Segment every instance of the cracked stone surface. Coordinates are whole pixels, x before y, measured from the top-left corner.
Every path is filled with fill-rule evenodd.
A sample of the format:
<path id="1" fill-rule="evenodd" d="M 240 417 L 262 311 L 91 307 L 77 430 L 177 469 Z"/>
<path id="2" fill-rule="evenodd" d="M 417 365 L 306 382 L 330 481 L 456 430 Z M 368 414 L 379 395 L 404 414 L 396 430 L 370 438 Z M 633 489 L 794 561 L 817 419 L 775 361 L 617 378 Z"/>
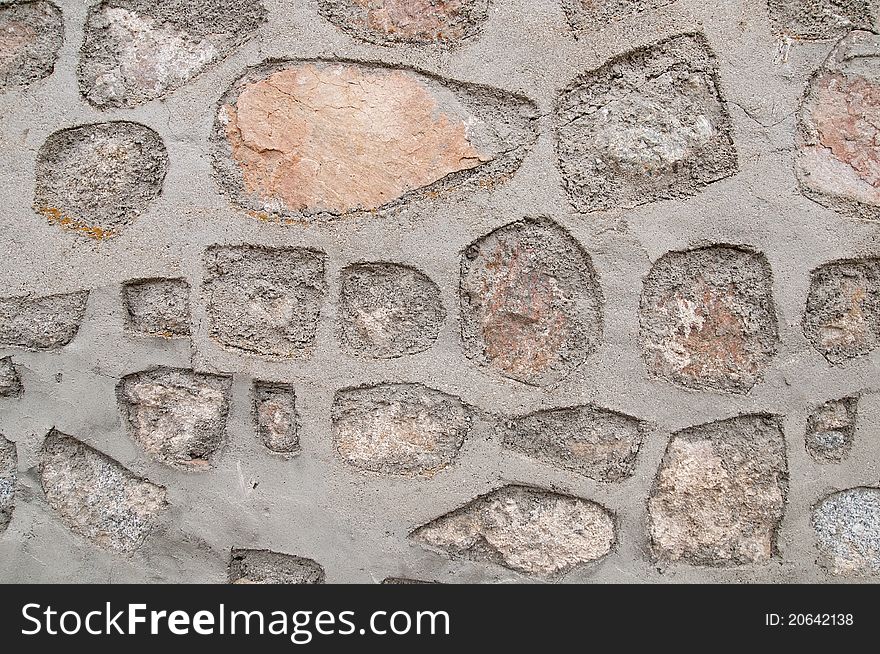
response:
<path id="1" fill-rule="evenodd" d="M 226 441 L 226 420 L 229 409 L 231 377 L 170 368 L 159 368 L 129 375 L 120 380 L 117 390 L 121 411 L 127 420 L 130 433 L 134 441 L 152 458 L 171 467 L 192 471 L 205 471 L 213 467 L 215 459 Z"/>
<path id="2" fill-rule="evenodd" d="M 393 475 L 416 476 L 431 476 L 454 462 L 474 420 L 473 412 L 459 398 L 418 384 L 381 384 L 340 390 L 335 395 L 332 410 L 332 428 L 334 448 L 346 463 L 365 471 Z"/>
<path id="3" fill-rule="evenodd" d="M 555 384 L 568 375 L 598 347 L 602 337 L 602 312 L 603 296 L 590 257 L 579 243 L 555 222 L 545 218 L 528 218 L 502 227 L 479 239 L 464 250 L 461 265 L 460 304 L 462 338 L 465 355 L 480 366 L 524 383 L 541 386 Z"/>
<path id="4" fill-rule="evenodd" d="M 134 474 L 115 460 L 72 437 L 54 430 L 47 435 L 40 454 L 40 479 L 48 504 L 68 528 L 90 540 L 100 547 L 121 552 L 130 552 L 138 549 L 157 523 L 159 514 L 166 506 L 166 489 Z"/>
<path id="5" fill-rule="evenodd" d="M 158 3 L 147 0 L 108 0 L 90 8 L 85 29 L 85 41 L 81 50 L 78 71 L 80 90 L 85 99 L 98 108 L 133 107 L 167 95 L 222 60 L 246 41 L 266 22 L 267 12 L 259 0 L 164 0 Z"/>
<path id="6" fill-rule="evenodd" d="M 340 339 L 349 353 L 369 358 L 386 359 L 423 352 L 431 347 L 437 338 L 446 316 L 438 286 L 422 272 L 404 265 L 380 262 L 357 264 L 347 267 L 341 272 L 339 320 Z"/>
<path id="7" fill-rule="evenodd" d="M 840 36 L 852 29 L 870 29 L 872 25 L 872 12 L 876 16 L 876 7 L 873 11 L 870 0 L 767 0 L 773 30 L 777 34 L 799 39 L 825 39 Z"/>
<path id="8" fill-rule="evenodd" d="M 505 447 L 553 466 L 573 471 L 601 482 L 615 482 L 630 477 L 634 471 L 637 455 L 647 430 L 647 424 L 626 414 L 591 406 L 575 406 L 539 411 L 509 420 L 502 439 Z"/>
<path id="9" fill-rule="evenodd" d="M 831 363 L 840 364 L 850 359 L 868 354 L 880 345 L 880 259 L 836 261 L 820 267 L 812 272 L 810 284 L 803 321 L 804 334 L 813 346 L 818 351 Z"/>
<path id="10" fill-rule="evenodd" d="M 813 76 L 799 113 L 798 152 L 795 167 L 802 192 L 812 200 L 854 218 L 880 220 L 880 36 L 866 31 L 855 31 L 840 41 L 817 73 Z"/>
<path id="11" fill-rule="evenodd" d="M 597 30 L 603 28 L 613 21 L 629 19 L 647 12 L 672 4 L 676 0 L 562 0 L 563 9 L 572 28 L 576 30 Z"/>
<path id="12" fill-rule="evenodd" d="M 562 575 L 580 565 L 597 561 L 609 553 L 616 542 L 615 519 L 607 509 L 591 501 L 534 488 L 510 485 L 477 498 L 460 508 L 436 519 L 414 531 L 410 537 L 418 543 L 454 557 L 459 556 L 480 562 L 493 563 L 527 575 L 550 578 Z"/>
<path id="13" fill-rule="evenodd" d="M 254 413 L 258 435 L 260 440 L 266 448 L 273 452 L 284 455 L 291 455 L 300 452 L 299 431 L 300 427 L 294 388 L 290 385 L 278 383 L 256 381 L 254 385 Z"/>
<path id="14" fill-rule="evenodd" d="M 16 445 L 0 434 L 0 534 L 6 531 L 13 515 L 18 464 Z"/>
<path id="15" fill-rule="evenodd" d="M 776 553 L 776 535 L 783 516 L 788 486 L 788 478 L 785 443 L 779 417 L 763 415 L 746 415 L 689 428 L 674 434 L 666 450 L 648 504 L 650 538 L 655 558 L 665 562 L 681 561 L 696 565 L 725 566 L 767 563 Z"/>
<path id="16" fill-rule="evenodd" d="M 577 211 L 584 212 L 632 207 L 664 199 L 683 198 L 696 194 L 702 187 L 735 173 L 738 167 L 730 118 L 720 92 L 715 58 L 703 35 L 692 34 L 674 37 L 616 57 L 598 69 L 584 73 L 558 97 L 554 118 L 557 135 L 557 156 L 570 202 Z"/>
<path id="17" fill-rule="evenodd" d="M 21 379 L 11 358 L 12 357 L 4 357 L 0 359 L 0 397 L 16 397 L 20 396 L 23 390 Z"/>
<path id="18" fill-rule="evenodd" d="M 688 251 L 667 253 L 657 260 L 644 280 L 640 311 L 640 340 L 647 368 L 651 375 L 694 389 L 746 393 L 761 380 L 778 348 L 778 327 L 772 292 L 772 281 L 770 267 L 764 255 L 744 248 L 725 246 L 711 246 Z"/>
<path id="19" fill-rule="evenodd" d="M 229 567 L 229 582 L 235 584 L 324 584 L 325 574 L 323 567 L 311 559 L 264 550 L 232 549 Z"/>
<path id="20" fill-rule="evenodd" d="M 77 333 L 85 313 L 88 296 L 88 291 L 42 297 L 25 296 L 0 298 L 0 346 L 9 346 L 35 350 L 44 350 L 60 348 L 70 343 Z"/>
<path id="21" fill-rule="evenodd" d="M 0 7 L 0 92 L 16 89 L 22 89 L 49 76 L 53 73 L 56 60 L 63 41 L 63 23 L 61 11 L 51 2 L 37 1 L 35 2 L 14 2 Z"/>
<path id="22" fill-rule="evenodd" d="M 826 402 L 809 415 L 807 422 L 806 435 L 805 441 L 807 450 L 813 459 L 821 463 L 838 463 L 845 459 L 849 454 L 854 442 L 858 397 L 854 396 Z"/>
<path id="23" fill-rule="evenodd" d="M 439 193 L 467 182 L 489 186 L 500 182 L 517 168 L 536 137 L 537 108 L 530 100 L 494 89 L 437 78 L 411 70 L 390 68 L 376 64 L 298 60 L 251 68 L 221 100 L 214 136 L 214 163 L 219 185 L 237 205 L 266 220 L 316 219 L 387 209 L 413 199 L 438 197 Z"/>
<path id="24" fill-rule="evenodd" d="M 847 489 L 830 495 L 821 501 L 813 510 L 812 521 L 820 554 L 819 562 L 835 574 L 851 576 L 880 575 L 880 489 L 866 487 Z"/>
<path id="25" fill-rule="evenodd" d="M 256 246 L 211 246 L 205 252 L 206 275 L 203 289 L 206 296 L 211 338 L 231 350 L 262 356 L 287 358 L 308 355 L 315 344 L 318 321 L 326 289 L 325 273 L 326 255 L 321 251 L 304 248 L 268 248 Z"/>
<path id="26" fill-rule="evenodd" d="M 50 135 L 37 154 L 36 183 L 33 208 L 51 223 L 97 240 L 115 236 L 145 211 L 160 194 L 168 165 L 168 155 L 164 144 L 158 134 L 150 128 L 131 122 L 105 122 L 62 130 Z"/>
<path id="27" fill-rule="evenodd" d="M 184 279 L 146 279 L 127 282 L 123 287 L 123 302 L 126 313 L 126 327 L 131 331 L 153 336 L 172 337 L 190 335 L 190 326 L 189 285 Z"/>

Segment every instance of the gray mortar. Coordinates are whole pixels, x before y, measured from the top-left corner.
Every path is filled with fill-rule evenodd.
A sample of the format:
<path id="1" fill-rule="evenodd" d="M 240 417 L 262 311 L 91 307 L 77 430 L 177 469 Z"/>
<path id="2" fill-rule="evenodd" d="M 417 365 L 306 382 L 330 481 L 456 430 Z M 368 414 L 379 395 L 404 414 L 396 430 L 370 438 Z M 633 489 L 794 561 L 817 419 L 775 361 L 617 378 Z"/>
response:
<path id="1" fill-rule="evenodd" d="M 41 297 L 24 296 L 20 297 L 0 298 L 0 346 L 25 348 L 33 350 L 56 349 L 68 344 L 77 333 L 84 316 L 89 292 L 84 291 Z"/>
<path id="2" fill-rule="evenodd" d="M 284 457 L 300 453 L 301 449 L 299 439 L 299 416 L 296 409 L 296 394 L 292 385 L 255 381 L 253 390 L 254 400 L 254 417 L 257 434 L 260 440 L 267 449 Z"/>
<path id="3" fill-rule="evenodd" d="M 836 400 L 830 400 L 822 404 L 808 417 L 805 437 L 806 448 L 812 458 L 820 463 L 839 463 L 848 456 L 853 447 L 856 428 L 856 417 L 859 398 L 855 396 Z"/>
<path id="4" fill-rule="evenodd" d="M 189 284 L 184 279 L 146 279 L 127 282 L 122 288 L 122 300 L 126 313 L 126 327 L 134 332 L 152 336 L 179 337 L 190 336 L 190 309 L 189 305 L 190 289 Z"/>
<path id="5" fill-rule="evenodd" d="M 604 28 L 609 22 L 628 19 L 645 12 L 657 10 L 672 4 L 676 0 L 562 0 L 562 5 L 569 23 L 574 30 L 591 32 L 595 30 Z"/>
<path id="6" fill-rule="evenodd" d="M 818 536 L 820 555 L 819 562 L 839 574 L 868 576 L 880 574 L 880 488 L 854 488 L 834 493 L 823 499 L 813 510 L 812 522 Z"/>
<path id="7" fill-rule="evenodd" d="M 14 507 L 15 492 L 17 477 L 17 453 L 15 443 L 10 441 L 0 434 L 0 535 L 6 530 L 12 518 Z"/>
<path id="8" fill-rule="evenodd" d="M 240 584 L 317 584 L 324 583 L 325 571 L 317 562 L 306 558 L 264 550 L 232 549 L 229 564 L 229 582 Z"/>
<path id="9" fill-rule="evenodd" d="M 63 43 L 63 23 L 61 10 L 52 3 L 40 0 L 33 2 L 0 2 L 0 29 L 4 30 L 13 29 L 21 35 L 33 39 L 17 55 L 4 59 L 0 65 L 0 92 L 16 89 L 23 89 L 46 78 L 53 73 L 58 55 Z"/>
<path id="10" fill-rule="evenodd" d="M 0 397 L 7 398 L 20 396 L 23 389 L 20 376 L 11 357 L 4 357 L 0 359 Z"/>
<path id="11" fill-rule="evenodd" d="M 787 37 L 803 39 L 827 39 L 841 36 L 851 29 L 872 29 L 876 24 L 877 17 L 876 6 L 871 0 L 767 0 L 773 30 L 778 34 Z"/>

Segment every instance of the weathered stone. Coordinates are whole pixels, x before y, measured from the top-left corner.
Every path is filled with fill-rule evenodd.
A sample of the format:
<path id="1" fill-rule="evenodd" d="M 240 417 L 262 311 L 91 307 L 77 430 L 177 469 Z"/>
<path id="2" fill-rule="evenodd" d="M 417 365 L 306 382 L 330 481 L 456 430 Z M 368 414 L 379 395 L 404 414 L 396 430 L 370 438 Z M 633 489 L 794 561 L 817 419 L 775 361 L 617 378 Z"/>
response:
<path id="1" fill-rule="evenodd" d="M 323 567 L 311 559 L 264 550 L 232 549 L 229 567 L 229 582 L 236 584 L 320 584 L 325 582 L 325 573 Z"/>
<path id="2" fill-rule="evenodd" d="M 539 411 L 508 421 L 502 440 L 505 447 L 554 466 L 574 471 L 598 481 L 612 482 L 621 480 L 633 475 L 637 455 L 647 430 L 646 423 L 618 412 L 590 406 L 577 406 Z"/>
<path id="3" fill-rule="evenodd" d="M 5 3 L 0 9 L 0 92 L 18 88 L 24 88 L 51 75 L 63 40 L 63 24 L 61 11 L 52 3 L 41 1 L 24 1 L 20 2 Z"/>
<path id="4" fill-rule="evenodd" d="M 36 350 L 60 348 L 68 344 L 77 333 L 84 316 L 88 297 L 88 291 L 42 297 L 27 296 L 0 298 L 0 346 L 10 346 Z"/>
<path id="5" fill-rule="evenodd" d="M 17 371 L 11 357 L 0 358 L 0 397 L 16 397 L 20 395 L 23 389 L 20 376 Z"/>
<path id="6" fill-rule="evenodd" d="M 410 267 L 391 263 L 364 263 L 347 267 L 341 273 L 340 304 L 340 339 L 349 352 L 363 357 L 384 359 L 418 353 L 429 349 L 436 340 L 446 316 L 438 286 L 423 273 Z"/>
<path id="7" fill-rule="evenodd" d="M 111 458 L 74 438 L 53 430 L 47 435 L 41 453 L 40 473 L 42 486 L 48 503 L 68 528 L 92 541 L 100 547 L 123 552 L 129 552 L 139 548 L 156 523 L 158 515 L 166 505 L 166 489 L 136 475 Z"/>
<path id="8" fill-rule="evenodd" d="M 236 204 L 264 219 L 318 219 L 390 208 L 415 198 L 432 197 L 465 181 L 487 185 L 501 181 L 517 168 L 536 137 L 537 108 L 530 100 L 494 89 L 445 80 L 407 69 L 390 68 L 376 64 L 300 60 L 257 66 L 240 79 L 221 100 L 214 136 L 214 160 L 220 186 Z"/>
<path id="9" fill-rule="evenodd" d="M 640 339 L 648 371 L 652 375 L 689 388 L 747 393 L 762 377 L 778 347 L 778 326 L 772 294 L 772 283 L 770 267 L 764 255 L 745 248 L 726 246 L 712 246 L 681 252 L 670 252 L 658 259 L 644 281 L 640 313 L 641 332 Z"/>
<path id="10" fill-rule="evenodd" d="M 806 448 L 813 459 L 821 463 L 838 463 L 847 457 L 853 445 L 855 432 L 855 424 L 858 402 L 857 396 L 826 402 L 816 409 L 808 418 L 806 432 Z"/>
<path id="11" fill-rule="evenodd" d="M 17 481 L 17 469 L 18 465 L 16 445 L 0 434 L 0 535 L 6 530 L 12 518 L 14 509 L 15 489 Z"/>
<path id="12" fill-rule="evenodd" d="M 672 4 L 676 0 L 561 0 L 567 19 L 574 30 L 600 30 L 611 22 L 628 18 Z"/>
<path id="13" fill-rule="evenodd" d="M 764 415 L 747 415 L 693 427 L 674 434 L 667 448 L 648 504 L 650 537 L 655 557 L 663 561 L 684 561 L 697 565 L 738 565 L 768 562 L 776 553 L 776 534 L 783 516 L 788 484 L 785 443 L 780 418 Z"/>
<path id="14" fill-rule="evenodd" d="M 774 31 L 777 35 L 799 39 L 826 39 L 841 35 L 852 29 L 872 29 L 872 12 L 876 18 L 876 10 L 872 10 L 870 0 L 768 0 L 769 12 Z"/>
<path id="15" fill-rule="evenodd" d="M 294 389 L 291 385 L 256 381 L 254 385 L 254 413 L 258 435 L 260 440 L 266 448 L 273 452 L 284 455 L 291 455 L 300 452 L 299 431 L 299 418 L 296 408 L 296 397 Z"/>
<path id="16" fill-rule="evenodd" d="M 533 488 L 511 485 L 477 498 L 460 508 L 416 529 L 410 536 L 417 542 L 453 556 L 461 556 L 476 561 L 494 563 L 525 574 L 546 578 L 564 574 L 576 566 L 598 560 L 610 552 L 616 541 L 616 528 L 613 516 L 601 505 L 582 499 Z"/>
<path id="17" fill-rule="evenodd" d="M 319 13 L 336 26 L 355 37 L 368 42 L 383 45 L 399 43 L 422 44 L 448 44 L 476 35 L 488 16 L 489 0 L 318 0 Z"/>
<path id="18" fill-rule="evenodd" d="M 211 338 L 230 349 L 270 357 L 291 357 L 307 355 L 314 345 L 319 315 L 326 290 L 325 275 L 326 255 L 320 251 L 303 248 L 268 248 L 256 246 L 212 246 L 205 251 L 206 278 L 204 283 Z"/>
<path id="19" fill-rule="evenodd" d="M 798 153 L 795 166 L 801 189 L 806 196 L 825 206 L 856 218 L 867 219 L 880 219 L 880 35 L 856 30 L 838 44 L 812 79 L 799 114 Z"/>
<path id="20" fill-rule="evenodd" d="M 389 577 L 382 580 L 382 585 L 435 585 L 440 582 L 419 580 L 415 579 L 394 577 Z"/>
<path id="21" fill-rule="evenodd" d="M 838 364 L 850 359 L 867 354 L 880 345 L 880 259 L 842 260 L 827 264 L 813 271 L 803 321 L 804 334 L 813 346 L 831 363 Z"/>
<path id="22" fill-rule="evenodd" d="M 51 135 L 40 149 L 37 158 L 34 209 L 52 223 L 98 240 L 116 235 L 143 212 L 160 193 L 168 164 L 166 148 L 158 134 L 145 126 L 129 122 L 108 122 L 61 130 Z"/>
<path id="23" fill-rule="evenodd" d="M 466 356 L 504 376 L 532 385 L 550 385 L 558 382 L 583 362 L 597 348 L 602 336 L 602 293 L 589 256 L 579 243 L 555 222 L 545 218 L 528 218 L 502 227 L 476 241 L 463 252 L 461 267 L 460 303 L 462 338 Z"/>
<path id="24" fill-rule="evenodd" d="M 128 282 L 123 287 L 123 302 L 126 312 L 126 327 L 133 331 L 154 336 L 172 337 L 179 336 L 188 336 L 190 332 L 189 284 L 184 279 L 146 279 Z"/>
<path id="25" fill-rule="evenodd" d="M 471 409 L 458 398 L 419 384 L 381 384 L 373 386 L 344 389 L 336 393 L 332 409 L 332 424 L 334 446 L 337 452 L 347 463 L 362 470 L 390 475 L 429 476 L 449 466 L 456 458 L 474 420 Z"/>
<path id="26" fill-rule="evenodd" d="M 598 69 L 585 73 L 561 94 L 556 107 L 557 155 L 570 201 L 578 212 L 628 208 L 663 199 L 681 198 L 693 195 L 706 185 L 737 172 L 737 156 L 731 136 L 731 121 L 720 92 L 715 57 L 702 34 L 690 34 L 675 37 L 616 57 Z"/>
<path id="27" fill-rule="evenodd" d="M 259 0 L 165 0 L 158 2 L 147 0 L 106 0 L 90 8 L 85 28 L 85 40 L 81 51 L 78 72 L 81 94 L 97 108 L 132 107 L 165 96 L 219 62 L 244 43 L 266 20 L 267 12 Z"/>
<path id="28" fill-rule="evenodd" d="M 204 471 L 213 467 L 215 458 L 224 444 L 231 385 L 231 377 L 170 368 L 158 368 L 125 376 L 119 383 L 117 390 L 121 410 L 126 417 L 132 438 L 154 459 L 172 467 L 194 471 Z"/>
<path id="29" fill-rule="evenodd" d="M 816 532 L 820 554 L 820 562 L 834 573 L 842 575 L 880 575 L 880 489 L 863 487 L 844 490 L 830 495 L 817 504 L 813 511 L 812 523 Z"/>

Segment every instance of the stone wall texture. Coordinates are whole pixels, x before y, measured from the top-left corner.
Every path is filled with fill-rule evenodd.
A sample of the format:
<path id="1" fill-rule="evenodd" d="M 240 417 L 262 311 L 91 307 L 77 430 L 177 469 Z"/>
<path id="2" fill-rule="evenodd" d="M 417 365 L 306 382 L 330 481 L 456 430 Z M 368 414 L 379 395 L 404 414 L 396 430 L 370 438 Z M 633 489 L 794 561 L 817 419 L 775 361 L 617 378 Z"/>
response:
<path id="1" fill-rule="evenodd" d="M 0 272 L 0 581 L 281 583 L 880 582 L 880 0 L 0 0 Z"/>

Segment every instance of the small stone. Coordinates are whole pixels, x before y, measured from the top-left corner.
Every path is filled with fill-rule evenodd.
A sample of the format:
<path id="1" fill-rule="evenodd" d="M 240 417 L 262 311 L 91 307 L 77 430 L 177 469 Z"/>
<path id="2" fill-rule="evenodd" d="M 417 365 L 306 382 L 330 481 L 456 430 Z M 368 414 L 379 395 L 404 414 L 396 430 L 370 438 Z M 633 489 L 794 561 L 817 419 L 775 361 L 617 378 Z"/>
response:
<path id="1" fill-rule="evenodd" d="M 12 361 L 11 357 L 0 358 L 0 397 L 17 397 L 21 394 L 23 389 L 20 376 L 17 371 L 15 366 Z"/>
<path id="2" fill-rule="evenodd" d="M 546 218 L 528 218 L 500 228 L 478 240 L 466 249 L 462 257 L 460 290 L 462 339 L 465 355 L 479 365 L 521 382 L 539 386 L 555 384 L 572 372 L 598 347 L 602 336 L 602 311 L 603 297 L 590 257 L 579 243 L 559 225 Z"/>
<path id="3" fill-rule="evenodd" d="M 645 12 L 657 9 L 671 4 L 676 0 L 562 0 L 563 8 L 570 24 L 574 30 L 600 30 L 612 22 L 621 20 L 630 19 Z"/>
<path id="4" fill-rule="evenodd" d="M 772 279 L 770 267 L 764 255 L 745 248 L 725 246 L 711 246 L 694 250 L 666 253 L 654 264 L 644 282 L 640 313 L 640 340 L 648 371 L 652 375 L 689 388 L 747 394 L 761 379 L 778 348 L 778 326 L 772 294 Z"/>
<path id="5" fill-rule="evenodd" d="M 61 130 L 51 135 L 39 150 L 37 157 L 34 209 L 52 223 L 97 240 L 115 236 L 147 209 L 160 194 L 168 165 L 167 151 L 159 135 L 150 128 L 131 122 L 107 122 Z"/>
<path id="6" fill-rule="evenodd" d="M 436 585 L 440 582 L 430 581 L 426 581 L 407 578 L 389 577 L 382 580 L 382 585 Z"/>
<path id="7" fill-rule="evenodd" d="M 159 368 L 129 375 L 120 380 L 117 390 L 121 409 L 127 420 L 132 437 L 151 457 L 169 466 L 190 471 L 204 471 L 213 467 L 215 458 L 224 444 L 231 386 L 231 377 L 169 368 Z"/>
<path id="8" fill-rule="evenodd" d="M 577 406 L 539 411 L 510 420 L 502 438 L 505 447 L 553 466 L 573 471 L 598 481 L 615 482 L 630 477 L 634 472 L 637 455 L 647 430 L 646 423 L 618 412 L 590 406 Z"/>
<path id="9" fill-rule="evenodd" d="M 123 302 L 126 312 L 126 325 L 129 330 L 147 335 L 167 337 L 188 336 L 190 332 L 189 284 L 184 279 L 148 279 L 129 282 L 123 286 Z"/>
<path id="10" fill-rule="evenodd" d="M 296 408 L 296 397 L 294 389 L 291 385 L 256 381 L 254 385 L 254 411 L 257 429 L 260 440 L 266 448 L 273 452 L 284 455 L 296 454 L 300 452 L 299 431 L 299 418 Z"/>
<path id="11" fill-rule="evenodd" d="M 228 348 L 246 353 L 270 357 L 293 357 L 307 355 L 314 346 L 319 315 L 326 290 L 325 275 L 326 255 L 320 251 L 303 248 L 268 248 L 256 246 L 212 246 L 205 251 L 206 278 L 204 284 L 211 337 Z"/>
<path id="12" fill-rule="evenodd" d="M 347 267 L 341 273 L 340 307 L 340 336 L 343 344 L 351 353 L 369 358 L 386 359 L 423 352 L 431 347 L 436 340 L 445 320 L 446 315 L 437 285 L 422 272 L 406 266 L 390 263 L 364 263 Z"/>
<path id="13" fill-rule="evenodd" d="M 780 418 L 764 415 L 746 415 L 689 428 L 674 434 L 667 448 L 648 504 L 650 537 L 655 558 L 664 561 L 684 561 L 693 565 L 724 566 L 767 563 L 776 553 L 776 535 L 783 516 L 788 483 L 785 443 Z"/>
<path id="14" fill-rule="evenodd" d="M 410 536 L 416 542 L 441 551 L 452 557 L 461 556 L 475 561 L 493 563 L 528 575 L 549 578 L 564 574 L 579 565 L 596 561 L 610 552 L 616 541 L 616 530 L 614 516 L 599 504 L 578 498 L 533 488 L 509 485 L 477 498 L 460 508 L 416 529 Z"/>
<path id="15" fill-rule="evenodd" d="M 0 535 L 6 530 L 13 516 L 18 463 L 16 445 L 0 434 Z"/>
<path id="16" fill-rule="evenodd" d="M 860 576 L 867 575 L 880 575 L 880 488 L 850 488 L 830 495 L 823 500 L 813 509 L 812 521 L 817 537 L 821 563 L 835 574 Z"/>
<path id="17" fill-rule="evenodd" d="M 53 73 L 56 60 L 63 41 L 63 26 L 62 13 L 53 3 L 41 1 L 6 2 L 0 9 L 0 92 L 15 89 L 23 89 L 38 81 L 46 78 Z"/>
<path id="18" fill-rule="evenodd" d="M 0 298 L 0 346 L 9 346 L 35 350 L 57 349 L 70 343 L 78 331 L 84 317 L 88 296 L 88 291 L 42 297 L 27 296 Z"/>
<path id="19" fill-rule="evenodd" d="M 855 432 L 855 424 L 858 401 L 858 397 L 849 397 L 843 399 L 826 402 L 810 415 L 807 422 L 806 437 L 806 448 L 813 459 L 821 463 L 838 463 L 847 457 L 853 445 Z"/>
<path id="20" fill-rule="evenodd" d="M 322 584 L 325 580 L 325 572 L 322 566 L 311 559 L 264 550 L 232 549 L 229 567 L 229 582 L 235 584 Z"/>
<path id="21" fill-rule="evenodd" d="M 778 35 L 798 39 L 827 39 L 842 35 L 851 29 L 872 29 L 871 13 L 877 14 L 871 11 L 870 0 L 768 0 L 769 13 L 774 32 Z"/>
<path id="22" fill-rule="evenodd" d="M 130 552 L 139 548 L 156 524 L 159 512 L 166 507 L 166 489 L 134 474 L 116 461 L 72 437 L 53 430 L 47 435 L 41 453 L 40 475 L 43 490 L 49 505 L 59 516 L 64 524 L 73 531 L 89 539 L 102 548 L 123 552 Z"/>
<path id="23" fill-rule="evenodd" d="M 430 476 L 450 465 L 457 457 L 474 419 L 471 410 L 458 398 L 419 384 L 380 384 L 380 385 L 346 389 L 336 392 L 332 409 L 332 425 L 334 446 L 338 454 L 349 464 L 362 470 L 391 475 Z"/>

